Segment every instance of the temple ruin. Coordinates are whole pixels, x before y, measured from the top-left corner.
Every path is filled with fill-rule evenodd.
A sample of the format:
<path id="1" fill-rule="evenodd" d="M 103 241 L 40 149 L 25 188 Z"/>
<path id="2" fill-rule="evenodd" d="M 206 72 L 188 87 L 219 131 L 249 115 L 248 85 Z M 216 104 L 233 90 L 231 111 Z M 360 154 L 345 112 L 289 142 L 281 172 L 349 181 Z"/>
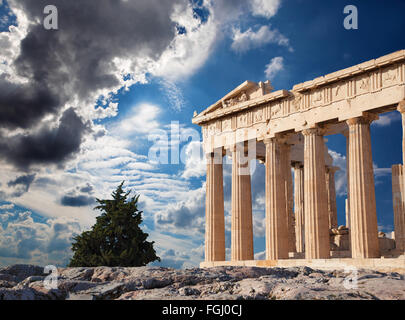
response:
<path id="1" fill-rule="evenodd" d="M 205 259 L 201 267 L 228 265 L 265 266 L 297 266 L 301 265 L 326 266 L 352 265 L 368 267 L 405 268 L 405 189 L 403 164 L 392 165 L 392 180 L 395 230 L 393 240 L 378 233 L 373 165 L 371 147 L 370 124 L 383 113 L 396 110 L 402 114 L 403 140 L 403 163 L 405 163 L 405 49 L 294 86 L 291 91 L 284 90 L 274 91 L 269 82 L 245 82 L 199 114 L 195 114 L 192 122 L 202 127 L 204 152 L 207 160 Z M 265 226 L 266 260 L 254 260 L 251 182 L 249 163 L 253 157 L 265 165 Z M 336 196 L 334 174 L 339 168 L 335 167 L 325 145 L 325 136 L 342 133 L 346 138 L 346 146 L 348 193 L 346 203 L 346 225 L 338 227 L 337 222 Z M 231 231 L 231 260 L 225 260 L 225 234 L 223 176 L 223 156 L 229 156 L 232 160 Z"/>

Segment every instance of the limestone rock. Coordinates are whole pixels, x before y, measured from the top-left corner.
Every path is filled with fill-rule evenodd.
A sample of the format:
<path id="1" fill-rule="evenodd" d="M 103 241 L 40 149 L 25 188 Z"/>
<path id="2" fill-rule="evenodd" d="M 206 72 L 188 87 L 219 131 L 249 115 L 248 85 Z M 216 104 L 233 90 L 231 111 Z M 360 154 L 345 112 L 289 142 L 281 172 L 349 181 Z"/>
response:
<path id="1" fill-rule="evenodd" d="M 276 268 L 241 267 L 217 267 L 209 269 L 201 269 L 197 268 L 181 270 L 157 267 L 123 268 L 100 267 L 94 268 L 60 268 L 57 289 L 47 288 L 44 283 L 45 276 L 41 274 L 42 268 L 22 265 L 0 269 L 0 300 L 108 300 L 112 299 L 123 300 L 218 300 L 253 299 L 356 299 L 400 299 L 405 300 L 405 275 L 393 272 L 386 273 L 369 270 L 358 270 L 357 288 L 345 288 L 345 278 L 347 274 L 342 270 L 329 271 L 312 269 L 308 267 Z"/>

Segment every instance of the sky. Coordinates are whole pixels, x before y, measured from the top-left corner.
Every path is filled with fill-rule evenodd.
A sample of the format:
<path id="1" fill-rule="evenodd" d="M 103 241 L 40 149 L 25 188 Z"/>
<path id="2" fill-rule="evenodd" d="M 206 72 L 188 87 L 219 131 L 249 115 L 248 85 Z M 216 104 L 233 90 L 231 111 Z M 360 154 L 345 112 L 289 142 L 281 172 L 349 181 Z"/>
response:
<path id="1" fill-rule="evenodd" d="M 195 111 L 200 112 L 246 80 L 257 81 L 270 80 L 275 90 L 290 89 L 296 84 L 405 48 L 404 1 L 240 0 L 75 0 L 0 0 L 0 266 L 18 263 L 65 266 L 72 255 L 71 248 L 72 236 L 90 228 L 99 212 L 93 210 L 96 198 L 109 198 L 112 191 L 124 180 L 126 189 L 140 195 L 140 208 L 143 212 L 143 230 L 149 234 L 162 261 L 156 265 L 179 268 L 197 266 L 204 258 L 205 168 L 200 145 L 201 129 L 190 122 Z M 382 115 L 371 127 L 372 152 L 375 174 L 378 224 L 381 231 L 393 231 L 393 216 L 391 186 L 391 165 L 402 162 L 402 131 L 400 113 L 393 112 Z M 252 175 L 252 184 L 255 258 L 264 258 L 264 166 L 258 163 Z M 339 225 L 345 224 L 346 172 L 345 139 L 342 135 L 327 136 L 327 145 L 336 165 L 342 169 L 336 173 L 337 208 Z M 230 202 L 231 166 L 224 165 L 224 181 L 227 255 L 230 256 Z M 47 30 L 44 26 L 44 8 L 51 3 L 57 8 L 58 30 Z M 344 29 L 344 6 L 355 5 L 358 11 L 358 29 Z"/>

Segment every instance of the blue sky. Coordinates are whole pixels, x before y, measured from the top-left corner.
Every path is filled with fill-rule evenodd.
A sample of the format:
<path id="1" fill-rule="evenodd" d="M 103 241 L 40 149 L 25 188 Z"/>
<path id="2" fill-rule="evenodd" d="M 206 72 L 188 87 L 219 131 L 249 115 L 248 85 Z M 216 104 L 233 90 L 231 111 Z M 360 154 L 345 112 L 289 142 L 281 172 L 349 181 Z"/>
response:
<path id="1" fill-rule="evenodd" d="M 177 267 L 196 266 L 203 258 L 205 187 L 205 168 L 200 158 L 190 151 L 199 149 L 199 127 L 190 123 L 194 110 L 200 112 L 246 80 L 259 81 L 269 79 L 275 89 L 291 89 L 295 84 L 405 48 L 403 15 L 405 5 L 404 1 L 306 1 L 300 0 L 210 1 L 177 0 L 163 5 L 158 1 L 116 2 L 114 9 L 106 10 L 111 0 L 87 1 L 79 14 L 69 1 L 59 0 L 53 1 L 59 10 L 59 31 L 43 31 L 38 23 L 46 1 L 3 1 L 0 7 L 0 81 L 0 88 L 29 86 L 30 91 L 45 87 L 60 103 L 43 111 L 42 104 L 28 104 L 21 112 L 22 120 L 9 117 L 7 99 L 0 94 L 0 141 L 4 140 L 9 149 L 0 153 L 0 264 L 27 263 L 65 265 L 71 255 L 70 246 L 72 235 L 83 231 L 94 223 L 97 212 L 93 211 L 95 197 L 107 197 L 120 181 L 125 180 L 126 186 L 141 194 L 141 206 L 144 213 L 144 228 L 155 242 L 158 253 L 162 258 L 161 265 Z M 371 128 L 373 159 L 375 167 L 378 222 L 382 231 L 392 231 L 393 222 L 390 167 L 402 161 L 402 129 L 399 113 L 394 112 L 383 115 Z M 258 165 L 253 177 L 254 240 L 256 258 L 264 255 L 264 166 Z M 178 147 L 188 156 L 178 164 L 156 164 L 148 157 L 155 144 L 151 137 L 169 137 L 178 130 L 182 140 Z M 345 178 L 345 137 L 337 135 L 328 137 L 327 143 L 336 165 L 343 169 L 336 174 L 338 216 L 339 224 L 344 224 Z M 224 168 L 227 253 L 230 247 L 230 166 Z M 348 3 L 358 7 L 359 25 L 357 30 L 345 30 L 343 9 Z M 68 133 L 60 143 L 54 143 L 38 156 L 39 146 L 48 147 L 44 138 L 48 132 L 52 137 L 66 129 Z M 31 137 L 32 153 L 20 151 L 23 141 L 20 134 Z M 50 72 L 45 74 L 45 80 L 35 78 L 46 62 Z M 34 54 L 41 48 L 48 48 L 39 55 Z M 147 28 L 148 20 L 154 23 Z"/>

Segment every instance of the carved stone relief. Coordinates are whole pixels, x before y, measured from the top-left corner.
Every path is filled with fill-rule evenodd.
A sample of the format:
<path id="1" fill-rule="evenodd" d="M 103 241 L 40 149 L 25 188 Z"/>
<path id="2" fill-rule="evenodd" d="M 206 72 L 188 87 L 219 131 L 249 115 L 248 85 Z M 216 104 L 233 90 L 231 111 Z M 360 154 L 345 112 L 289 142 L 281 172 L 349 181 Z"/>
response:
<path id="1" fill-rule="evenodd" d="M 223 107 L 230 107 L 238 104 L 249 100 L 249 99 L 248 95 L 244 92 L 241 93 L 241 94 L 235 97 L 228 99 L 224 101 L 223 102 Z"/>

